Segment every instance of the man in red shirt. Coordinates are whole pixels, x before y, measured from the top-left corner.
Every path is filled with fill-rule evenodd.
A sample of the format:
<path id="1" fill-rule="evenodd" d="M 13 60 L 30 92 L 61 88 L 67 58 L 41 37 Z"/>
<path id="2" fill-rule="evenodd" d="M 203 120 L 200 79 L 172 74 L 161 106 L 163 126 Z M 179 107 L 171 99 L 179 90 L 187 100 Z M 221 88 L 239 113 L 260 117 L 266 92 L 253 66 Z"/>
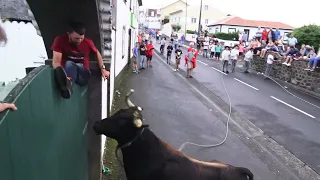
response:
<path id="1" fill-rule="evenodd" d="M 147 67 L 152 67 L 151 62 L 153 56 L 153 52 L 154 48 L 153 43 L 151 40 L 150 42 L 147 46 L 147 51 L 146 55 L 147 59 Z"/>
<path id="2" fill-rule="evenodd" d="M 262 43 L 263 41 L 265 45 L 266 44 L 268 36 L 268 32 L 266 28 L 267 27 L 265 27 L 262 33 Z"/>
<path id="3" fill-rule="evenodd" d="M 110 73 L 106 70 L 100 53 L 95 46 L 92 40 L 85 37 L 85 32 L 86 30 L 83 24 L 79 22 L 74 22 L 70 24 L 70 29 L 66 34 L 56 37 L 52 46 L 53 54 L 53 61 L 52 65 L 55 73 L 55 77 L 63 98 L 70 98 L 72 94 L 72 86 L 74 83 L 83 86 L 87 85 L 90 75 L 91 75 L 89 65 L 89 57 L 91 53 L 95 54 L 97 57 L 98 64 L 101 70 L 101 73 L 104 79 L 108 78 Z"/>

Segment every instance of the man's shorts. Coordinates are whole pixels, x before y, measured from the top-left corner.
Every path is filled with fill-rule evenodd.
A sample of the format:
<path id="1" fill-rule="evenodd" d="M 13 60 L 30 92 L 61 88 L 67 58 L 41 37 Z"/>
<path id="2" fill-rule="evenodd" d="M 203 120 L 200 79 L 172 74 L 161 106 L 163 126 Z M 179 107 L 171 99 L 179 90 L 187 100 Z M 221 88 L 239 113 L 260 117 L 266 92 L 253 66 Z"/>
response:
<path id="1" fill-rule="evenodd" d="M 188 64 L 188 69 L 193 69 L 193 63 L 189 61 Z"/>
<path id="2" fill-rule="evenodd" d="M 180 63 L 181 57 L 176 57 L 176 64 L 179 65 Z"/>
<path id="3" fill-rule="evenodd" d="M 152 56 L 150 55 L 145 56 L 147 57 L 147 61 L 151 61 L 152 60 Z"/>
<path id="4" fill-rule="evenodd" d="M 130 59 L 132 59 L 132 63 L 135 64 L 137 64 L 137 60 L 135 59 L 138 59 L 134 56 Z"/>
<path id="5" fill-rule="evenodd" d="M 216 52 L 215 55 L 215 57 L 219 58 L 220 56 L 220 52 Z"/>

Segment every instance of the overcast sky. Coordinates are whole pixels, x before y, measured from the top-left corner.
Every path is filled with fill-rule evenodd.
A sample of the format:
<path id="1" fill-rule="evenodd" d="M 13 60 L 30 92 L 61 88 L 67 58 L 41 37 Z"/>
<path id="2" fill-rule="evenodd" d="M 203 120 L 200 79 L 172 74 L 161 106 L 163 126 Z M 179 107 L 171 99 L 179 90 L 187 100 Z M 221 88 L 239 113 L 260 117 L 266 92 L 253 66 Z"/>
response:
<path id="1" fill-rule="evenodd" d="M 203 5 L 208 4 L 215 8 L 217 8 L 227 13 L 241 17 L 245 19 L 258 20 L 273 21 L 277 21 L 285 23 L 292 26 L 297 27 L 307 24 L 316 24 L 320 25 L 320 18 L 319 14 L 320 0 L 305 0 L 301 1 L 281 0 L 241 0 L 243 1 L 235 0 L 203 0 Z M 157 8 L 162 7 L 171 3 L 175 2 L 177 0 L 142 0 L 144 7 L 149 8 Z M 188 4 L 200 4 L 200 0 L 188 0 Z M 267 8 L 269 4 L 271 4 L 271 8 Z M 263 5 L 263 7 L 260 6 Z"/>

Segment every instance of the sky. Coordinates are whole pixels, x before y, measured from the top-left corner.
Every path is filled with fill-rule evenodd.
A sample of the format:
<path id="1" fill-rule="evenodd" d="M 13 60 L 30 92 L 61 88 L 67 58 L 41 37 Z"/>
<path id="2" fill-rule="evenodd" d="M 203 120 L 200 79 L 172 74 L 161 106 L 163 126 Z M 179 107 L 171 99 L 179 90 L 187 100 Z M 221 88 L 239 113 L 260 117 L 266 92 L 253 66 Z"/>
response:
<path id="1" fill-rule="evenodd" d="M 299 27 L 305 25 L 312 24 L 316 24 L 320 25 L 320 13 L 319 9 L 320 1 L 318 0 L 304 0 L 300 2 L 298 0 L 297 2 L 289 0 L 241 0 L 243 1 L 235 0 L 203 0 L 203 5 L 207 4 L 213 7 L 232 15 L 241 17 L 241 18 L 253 20 L 276 21 L 284 23 L 295 27 Z M 177 0 L 142 0 L 143 7 L 148 8 L 157 8 L 165 6 L 176 1 Z M 193 5 L 200 4 L 200 0 L 187 0 L 189 4 Z M 271 4 L 271 8 L 267 8 L 269 4 Z"/>

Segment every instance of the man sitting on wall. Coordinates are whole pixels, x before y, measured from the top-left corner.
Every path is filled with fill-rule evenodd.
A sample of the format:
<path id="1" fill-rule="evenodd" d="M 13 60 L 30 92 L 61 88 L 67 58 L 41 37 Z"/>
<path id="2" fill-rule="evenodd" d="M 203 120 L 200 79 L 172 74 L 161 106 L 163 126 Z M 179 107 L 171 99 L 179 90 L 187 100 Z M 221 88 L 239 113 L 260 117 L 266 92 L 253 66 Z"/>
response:
<path id="1" fill-rule="evenodd" d="M 58 85 L 61 92 L 61 96 L 67 99 L 71 97 L 72 93 L 72 85 L 75 83 L 81 86 L 87 86 L 90 75 L 91 75 L 89 65 L 89 57 L 91 53 L 96 54 L 98 63 L 102 75 L 104 79 L 108 78 L 110 73 L 106 70 L 100 53 L 95 46 L 92 40 L 85 37 L 85 27 L 82 23 L 78 22 L 74 22 L 70 24 L 70 29 L 66 34 L 56 37 L 52 46 L 53 54 L 53 61 L 52 65 L 54 70 L 56 80 Z"/>

